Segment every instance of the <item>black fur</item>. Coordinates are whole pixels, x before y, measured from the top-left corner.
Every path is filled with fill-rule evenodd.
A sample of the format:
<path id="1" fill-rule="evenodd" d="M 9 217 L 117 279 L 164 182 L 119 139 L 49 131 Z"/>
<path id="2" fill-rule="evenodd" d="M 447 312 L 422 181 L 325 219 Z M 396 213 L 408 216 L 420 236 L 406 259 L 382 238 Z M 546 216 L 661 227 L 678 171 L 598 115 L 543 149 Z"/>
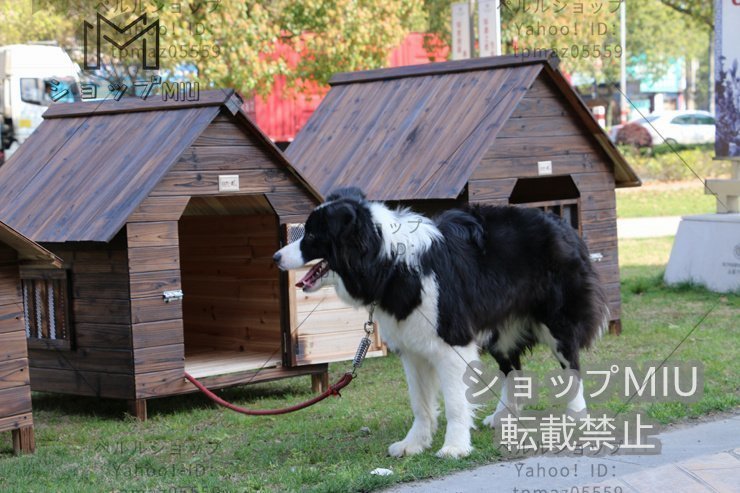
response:
<path id="1" fill-rule="evenodd" d="M 537 342 L 536 329 L 543 323 L 558 342 L 558 350 L 568 361 L 572 369 L 579 369 L 578 351 L 592 342 L 606 315 L 606 303 L 585 245 L 573 228 L 554 216 L 533 208 L 477 206 L 442 213 L 433 220 L 443 237 L 422 254 L 417 263 L 409 264 L 396 253 L 389 258 L 383 255 L 382 231 L 376 224 L 360 189 L 342 189 L 330 195 L 327 204 L 313 212 L 308 219 L 301 249 L 305 262 L 322 257 L 341 278 L 349 294 L 365 304 L 377 303 L 380 308 L 403 321 L 422 302 L 422 277 L 434 274 L 439 285 L 437 333 L 449 345 L 468 345 L 482 333 L 488 333 L 488 349 L 505 373 L 520 368 L 520 355 Z M 520 330 L 518 346 L 504 354 L 497 351 L 496 343 L 503 330 Z M 513 320 L 521 322 L 514 328 L 505 322 Z"/>

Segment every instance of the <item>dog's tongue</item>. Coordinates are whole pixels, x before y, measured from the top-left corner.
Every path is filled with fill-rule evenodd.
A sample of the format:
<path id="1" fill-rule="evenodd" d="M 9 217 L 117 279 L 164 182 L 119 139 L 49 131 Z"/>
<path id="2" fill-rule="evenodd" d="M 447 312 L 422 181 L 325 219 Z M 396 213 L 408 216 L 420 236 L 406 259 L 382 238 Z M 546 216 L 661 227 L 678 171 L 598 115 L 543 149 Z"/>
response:
<path id="1" fill-rule="evenodd" d="M 315 280 L 312 280 L 316 273 L 322 269 L 324 262 L 320 261 L 313 266 L 296 284 L 295 286 L 299 288 L 303 288 L 303 287 L 308 285 L 309 287 L 315 283 Z"/>

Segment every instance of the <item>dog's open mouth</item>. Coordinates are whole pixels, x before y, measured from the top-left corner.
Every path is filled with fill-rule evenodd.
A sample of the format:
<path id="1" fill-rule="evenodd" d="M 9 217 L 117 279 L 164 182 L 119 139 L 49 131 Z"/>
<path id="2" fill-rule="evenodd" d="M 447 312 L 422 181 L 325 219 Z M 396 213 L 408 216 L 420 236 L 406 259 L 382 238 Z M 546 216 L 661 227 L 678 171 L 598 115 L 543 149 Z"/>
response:
<path id="1" fill-rule="evenodd" d="M 322 260 L 316 264 L 296 283 L 296 287 L 301 288 L 305 291 L 310 291 L 316 284 L 329 270 L 329 265 L 326 260 Z"/>

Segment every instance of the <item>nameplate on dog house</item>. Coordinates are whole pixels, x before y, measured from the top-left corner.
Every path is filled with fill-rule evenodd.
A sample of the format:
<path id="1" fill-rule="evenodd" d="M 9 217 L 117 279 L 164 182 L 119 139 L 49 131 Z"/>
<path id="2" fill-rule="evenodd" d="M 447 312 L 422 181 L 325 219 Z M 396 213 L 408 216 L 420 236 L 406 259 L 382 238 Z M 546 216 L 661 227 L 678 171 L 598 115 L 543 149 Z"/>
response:
<path id="1" fill-rule="evenodd" d="M 240 190 L 239 179 L 239 175 L 219 175 L 218 182 L 219 192 L 237 192 Z"/>
<path id="2" fill-rule="evenodd" d="M 552 175 L 553 172 L 552 167 L 552 161 L 539 161 L 538 164 L 538 174 L 541 175 Z"/>

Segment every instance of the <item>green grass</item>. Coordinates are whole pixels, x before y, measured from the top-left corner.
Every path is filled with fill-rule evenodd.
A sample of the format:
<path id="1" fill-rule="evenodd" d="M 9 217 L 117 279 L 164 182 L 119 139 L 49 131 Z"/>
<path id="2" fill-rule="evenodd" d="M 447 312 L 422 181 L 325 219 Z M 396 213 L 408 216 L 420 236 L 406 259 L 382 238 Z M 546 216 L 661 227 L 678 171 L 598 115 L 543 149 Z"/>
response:
<path id="1" fill-rule="evenodd" d="M 666 145 L 660 145 L 653 148 L 639 150 L 626 146 L 620 146 L 620 151 L 634 170 L 643 181 L 681 181 L 697 179 L 697 175 L 703 179 L 729 177 L 731 166 L 729 161 L 714 161 L 714 150 L 712 145 L 695 146 L 676 146 L 672 148 Z"/>
<path id="2" fill-rule="evenodd" d="M 671 184 L 646 184 L 638 188 L 617 189 L 616 193 L 617 201 L 617 214 L 619 218 L 654 217 L 699 214 L 716 212 L 716 200 L 714 196 L 705 194 L 703 183 L 697 180 Z"/>
<path id="3" fill-rule="evenodd" d="M 44 394 L 33 395 L 38 451 L 34 456 L 12 457 L 8 433 L 0 435 L 0 492 L 90 492 L 123 490 L 156 491 L 191 487 L 193 491 L 371 491 L 398 482 L 438 476 L 500 459 L 490 429 L 473 431 L 474 453 L 464 460 L 440 460 L 429 452 L 411 458 L 395 459 L 386 456 L 387 445 L 403 437 L 412 420 L 401 366 L 396 356 L 367 361 L 356 381 L 343 391 L 342 399 L 333 399 L 296 414 L 276 417 L 246 417 L 216 408 L 199 395 L 154 400 L 149 403 L 150 420 L 144 424 L 123 416 L 124 406 L 120 402 Z M 703 360 L 705 367 L 704 397 L 696 404 L 637 404 L 660 423 L 678 422 L 712 413 L 731 410 L 740 405 L 740 361 L 737 356 L 739 296 L 722 296 L 689 286 L 668 289 L 660 279 L 672 242 L 671 238 L 621 241 L 620 254 L 623 284 L 622 336 L 605 336 L 594 349 L 583 355 L 584 367 L 598 362 L 663 360 L 711 307 L 715 309 L 671 358 L 675 360 Z M 281 407 L 310 397 L 309 380 L 304 378 L 227 390 L 221 395 L 245 407 Z M 541 376 L 557 367 L 546 350 L 538 349 L 525 360 L 525 368 L 534 370 Z M 623 406 L 622 402 L 592 403 L 591 411 L 618 412 Z M 368 472 L 377 467 L 391 468 L 395 474 L 389 477 L 372 476 Z M 332 379 L 336 379 L 347 366 L 343 363 L 332 365 Z M 441 447 L 443 419 L 432 450 Z M 479 415 L 492 411 L 493 401 Z"/>

